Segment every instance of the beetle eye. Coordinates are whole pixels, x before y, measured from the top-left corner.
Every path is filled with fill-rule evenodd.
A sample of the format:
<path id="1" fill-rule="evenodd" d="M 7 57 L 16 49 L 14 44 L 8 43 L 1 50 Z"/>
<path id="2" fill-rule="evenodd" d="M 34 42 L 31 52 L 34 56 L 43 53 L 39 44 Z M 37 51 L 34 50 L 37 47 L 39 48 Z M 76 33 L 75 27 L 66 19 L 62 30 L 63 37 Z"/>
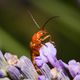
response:
<path id="1" fill-rule="evenodd" d="M 44 31 L 43 34 L 45 34 Z"/>

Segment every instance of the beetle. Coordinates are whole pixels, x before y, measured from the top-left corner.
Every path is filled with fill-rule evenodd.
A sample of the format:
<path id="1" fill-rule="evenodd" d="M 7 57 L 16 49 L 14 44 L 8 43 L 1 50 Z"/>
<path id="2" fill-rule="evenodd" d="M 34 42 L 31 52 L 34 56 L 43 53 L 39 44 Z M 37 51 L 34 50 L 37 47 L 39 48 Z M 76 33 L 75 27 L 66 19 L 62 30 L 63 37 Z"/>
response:
<path id="1" fill-rule="evenodd" d="M 43 42 L 49 38 L 51 41 L 50 37 L 51 39 L 51 35 L 47 33 L 47 31 L 42 29 L 40 30 L 33 35 L 32 38 L 31 43 L 30 41 L 30 46 L 31 52 L 32 62 L 34 66 L 36 65 L 34 60 L 35 58 L 35 57 L 39 56 L 39 50 L 41 47 L 42 46 L 46 44 Z"/>
<path id="2" fill-rule="evenodd" d="M 52 43 L 54 43 L 51 39 L 51 35 L 49 34 L 45 28 L 45 25 L 51 20 L 56 18 L 57 16 L 52 17 L 47 20 L 41 28 L 39 25 L 38 25 L 30 11 L 28 11 L 29 14 L 36 25 L 39 29 L 40 30 L 33 34 L 30 44 L 31 54 L 31 56 L 32 62 L 36 69 L 39 74 L 40 72 L 40 70 L 35 63 L 35 57 L 39 56 L 40 55 L 39 50 L 41 47 L 41 46 L 45 45 L 45 41 L 47 41 L 47 40 Z"/>

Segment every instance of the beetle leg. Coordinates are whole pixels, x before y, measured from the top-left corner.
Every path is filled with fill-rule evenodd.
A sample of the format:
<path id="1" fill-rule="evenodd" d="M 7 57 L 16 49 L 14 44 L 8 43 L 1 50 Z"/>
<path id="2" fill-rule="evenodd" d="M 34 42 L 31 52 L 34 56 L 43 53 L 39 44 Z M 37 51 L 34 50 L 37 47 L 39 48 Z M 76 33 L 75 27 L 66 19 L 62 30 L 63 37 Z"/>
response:
<path id="1" fill-rule="evenodd" d="M 47 39 L 48 38 L 50 38 L 50 35 L 45 36 L 42 40 L 42 37 L 40 40 L 41 42 Z"/>
<path id="2" fill-rule="evenodd" d="M 52 40 L 51 34 L 49 40 L 53 45 L 54 43 Z"/>
<path id="3" fill-rule="evenodd" d="M 49 42 L 53 44 L 55 44 L 52 40 L 52 39 L 51 35 L 49 35 L 45 36 L 45 37 L 40 39 L 41 43 L 44 45 L 45 45 L 44 40 L 45 40 L 49 38 Z"/>

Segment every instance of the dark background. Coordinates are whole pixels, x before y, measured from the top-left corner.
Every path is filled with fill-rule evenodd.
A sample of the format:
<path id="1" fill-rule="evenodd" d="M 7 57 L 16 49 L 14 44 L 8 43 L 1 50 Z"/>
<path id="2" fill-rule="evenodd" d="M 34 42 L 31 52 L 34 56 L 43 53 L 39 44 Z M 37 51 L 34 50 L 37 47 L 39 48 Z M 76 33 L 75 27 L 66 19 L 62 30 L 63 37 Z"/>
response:
<path id="1" fill-rule="evenodd" d="M 25 55 L 29 57 L 30 57 L 30 51 L 29 44 L 31 40 L 32 35 L 39 30 L 34 23 L 28 13 L 27 10 L 28 9 L 30 10 L 38 24 L 41 26 L 45 23 L 46 20 L 53 16 L 60 16 L 54 20 L 49 21 L 46 26 L 47 31 L 51 34 L 52 37 L 54 42 L 55 42 L 57 50 L 57 55 L 58 59 L 61 59 L 65 61 L 69 61 L 71 59 L 75 59 L 79 61 L 80 59 L 80 0 L 0 0 L 0 49 L 4 52 L 10 52 L 19 56 L 20 57 L 21 55 Z"/>

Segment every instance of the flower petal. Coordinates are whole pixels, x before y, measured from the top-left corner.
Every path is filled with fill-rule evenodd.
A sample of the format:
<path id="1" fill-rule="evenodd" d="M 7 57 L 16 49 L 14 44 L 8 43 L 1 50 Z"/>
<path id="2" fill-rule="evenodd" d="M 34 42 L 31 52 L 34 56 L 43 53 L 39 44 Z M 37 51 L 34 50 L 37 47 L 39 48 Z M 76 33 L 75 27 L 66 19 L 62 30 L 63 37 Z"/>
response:
<path id="1" fill-rule="evenodd" d="M 46 62 L 52 63 L 50 64 L 54 67 L 56 67 L 54 66 L 59 67 L 59 63 L 56 57 L 56 51 L 57 53 L 56 49 L 52 43 L 48 42 L 46 43 L 44 43 L 46 44 L 42 46 L 39 51 L 40 55 L 40 59 L 41 58 L 43 62 L 48 63 Z"/>
<path id="2" fill-rule="evenodd" d="M 49 66 L 45 63 L 44 63 L 40 69 L 41 69 L 42 74 L 44 74 L 45 78 L 49 80 L 51 80 L 51 75 Z"/>
<path id="3" fill-rule="evenodd" d="M 41 59 L 43 58 L 39 56 L 35 58 L 35 63 L 36 63 L 38 67 L 42 67 L 43 64 L 47 62 L 48 61 Z"/>
<path id="4" fill-rule="evenodd" d="M 36 80 L 38 77 L 38 75 L 32 63 L 29 58 L 25 57 L 27 56 L 22 56 L 19 61 L 17 65 L 18 65 L 18 66 L 21 70 L 25 77 L 32 80 Z"/>
<path id="5" fill-rule="evenodd" d="M 19 71 L 16 67 L 12 66 L 9 66 L 7 70 L 8 73 L 12 80 L 20 80 L 22 77 L 21 73 Z"/>
<path id="6" fill-rule="evenodd" d="M 0 52 L 0 68 L 5 68 L 6 65 L 7 67 L 7 63 L 1 51 Z"/>
<path id="7" fill-rule="evenodd" d="M 50 55 L 54 57 L 55 55 L 56 57 L 56 52 L 57 52 L 55 47 L 54 47 L 52 43 L 48 42 L 46 44 L 45 42 L 45 46 L 44 44 L 40 49 L 39 52 L 45 55 L 45 56 L 49 56 Z"/>
<path id="8" fill-rule="evenodd" d="M 59 60 L 59 63 L 62 68 L 68 68 L 68 64 L 65 63 L 61 60 Z"/>
<path id="9" fill-rule="evenodd" d="M 68 68 L 72 76 L 73 77 L 74 77 L 78 74 L 80 74 L 80 63 L 75 61 L 76 60 L 71 60 L 68 62 L 69 66 Z"/>

